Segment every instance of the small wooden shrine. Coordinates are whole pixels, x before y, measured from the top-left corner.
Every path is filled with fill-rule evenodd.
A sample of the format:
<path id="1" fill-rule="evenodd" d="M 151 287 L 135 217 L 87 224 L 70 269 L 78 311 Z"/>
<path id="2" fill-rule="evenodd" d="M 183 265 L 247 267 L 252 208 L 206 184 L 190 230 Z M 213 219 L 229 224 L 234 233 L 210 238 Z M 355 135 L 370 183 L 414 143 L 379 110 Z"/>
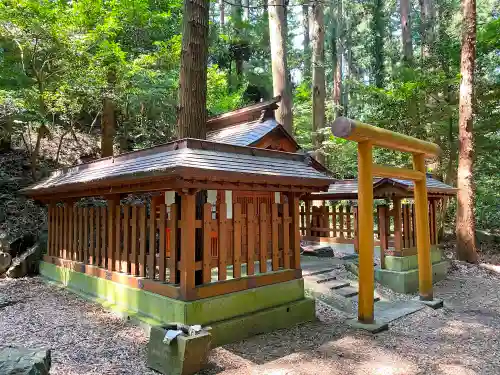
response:
<path id="1" fill-rule="evenodd" d="M 228 342 L 256 333 L 314 318 L 314 303 L 304 298 L 300 261 L 299 201 L 300 195 L 327 189 L 332 182 L 330 178 L 313 167 L 309 156 L 191 139 L 184 139 L 160 146 L 125 154 L 55 171 L 46 179 L 24 190 L 26 194 L 49 205 L 49 230 L 48 251 L 41 266 L 41 274 L 64 283 L 80 292 L 100 298 L 160 322 L 179 321 L 189 324 L 213 324 L 216 344 Z M 236 202 L 233 195 L 241 191 L 254 194 L 266 193 L 275 197 L 272 203 Z M 231 330 L 241 324 L 242 315 L 251 320 L 246 329 Z"/>

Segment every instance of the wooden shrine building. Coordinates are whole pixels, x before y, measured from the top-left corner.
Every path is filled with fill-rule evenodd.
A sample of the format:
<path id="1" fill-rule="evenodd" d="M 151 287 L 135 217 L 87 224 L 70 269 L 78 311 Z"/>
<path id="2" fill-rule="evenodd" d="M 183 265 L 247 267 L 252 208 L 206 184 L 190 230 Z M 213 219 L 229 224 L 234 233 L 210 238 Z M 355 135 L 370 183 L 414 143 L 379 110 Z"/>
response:
<path id="1" fill-rule="evenodd" d="M 301 195 L 326 190 L 333 180 L 314 168 L 309 156 L 191 139 L 183 139 L 167 144 L 54 171 L 49 177 L 24 190 L 25 194 L 49 205 L 49 230 L 48 251 L 40 267 L 42 275 L 63 283 L 80 292 L 106 301 L 161 323 L 178 321 L 188 324 L 211 324 L 216 344 L 223 344 L 254 334 L 314 318 L 314 302 L 304 298 L 300 259 L 299 199 Z M 239 203 L 232 198 L 240 191 L 271 194 L 280 197 L 270 204 L 261 203 L 258 211 L 253 202 Z M 242 327 L 242 316 L 247 323 Z"/>

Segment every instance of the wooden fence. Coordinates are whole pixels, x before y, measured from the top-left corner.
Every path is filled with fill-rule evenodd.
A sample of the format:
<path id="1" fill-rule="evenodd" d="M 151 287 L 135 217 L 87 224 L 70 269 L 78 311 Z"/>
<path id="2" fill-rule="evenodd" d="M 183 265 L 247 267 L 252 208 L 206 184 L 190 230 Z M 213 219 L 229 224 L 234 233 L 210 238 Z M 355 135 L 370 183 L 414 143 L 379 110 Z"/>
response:
<path id="1" fill-rule="evenodd" d="M 357 227 L 357 207 L 343 206 L 327 206 L 325 205 L 320 207 L 314 206 L 311 207 L 306 205 L 301 207 L 300 217 L 301 215 L 301 235 L 306 238 L 317 237 L 323 237 L 335 239 L 338 242 L 352 243 L 356 237 Z"/>
<path id="2" fill-rule="evenodd" d="M 197 285 L 255 275 L 259 275 L 282 269 L 301 268 L 294 261 L 301 262 L 298 258 L 299 251 L 292 251 L 292 244 L 298 243 L 298 223 L 295 237 L 288 203 L 278 204 L 261 203 L 258 209 L 252 204 L 233 203 L 232 218 L 227 218 L 227 204 L 212 205 L 207 203 L 198 208 L 194 228 L 195 238 L 184 239 L 183 232 L 186 224 L 191 234 L 193 228 L 180 217 L 178 206 L 161 204 L 152 210 L 143 205 L 117 205 L 109 207 L 79 207 L 67 204 L 49 206 L 49 229 L 48 256 L 84 264 L 164 283 L 179 284 L 184 241 L 195 241 L 195 272 L 199 273 Z M 298 199 L 296 199 L 297 213 L 298 218 Z"/>

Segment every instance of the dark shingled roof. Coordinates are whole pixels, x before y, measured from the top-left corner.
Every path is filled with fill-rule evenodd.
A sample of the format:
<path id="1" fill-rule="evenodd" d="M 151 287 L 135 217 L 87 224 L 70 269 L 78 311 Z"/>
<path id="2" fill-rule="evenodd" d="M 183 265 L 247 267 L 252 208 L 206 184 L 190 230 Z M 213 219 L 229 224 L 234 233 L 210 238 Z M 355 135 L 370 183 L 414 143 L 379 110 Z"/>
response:
<path id="1" fill-rule="evenodd" d="M 340 180 L 329 186 L 328 191 L 315 193 L 310 194 L 313 197 L 320 197 L 330 199 L 356 199 L 358 192 L 358 181 L 353 179 L 354 180 Z M 413 181 L 393 178 L 373 178 L 373 184 L 374 190 L 385 185 L 391 185 L 400 188 L 407 192 L 409 197 L 413 195 Z M 431 177 L 427 176 L 427 189 L 429 194 L 446 195 L 455 195 L 457 190 L 457 189 Z"/>
<path id="2" fill-rule="evenodd" d="M 223 144 L 192 139 L 184 139 L 148 149 L 142 150 L 102 159 L 89 163 L 54 171 L 49 177 L 23 190 L 27 195 L 38 196 L 56 192 L 63 193 L 69 190 L 83 191 L 93 186 L 119 186 L 130 181 L 136 182 L 159 177 L 166 181 L 168 177 L 197 179 L 205 181 L 248 182 L 314 187 L 314 191 L 324 189 L 334 181 L 313 167 L 309 157 L 304 155 Z"/>
<path id="3" fill-rule="evenodd" d="M 283 135 L 292 141 L 296 146 L 298 150 L 300 147 L 292 136 L 273 118 L 269 118 L 262 121 L 260 120 L 239 124 L 216 130 L 210 131 L 207 134 L 207 140 L 215 142 L 225 143 L 242 146 L 252 146 L 268 134 L 274 131 L 281 131 Z"/>

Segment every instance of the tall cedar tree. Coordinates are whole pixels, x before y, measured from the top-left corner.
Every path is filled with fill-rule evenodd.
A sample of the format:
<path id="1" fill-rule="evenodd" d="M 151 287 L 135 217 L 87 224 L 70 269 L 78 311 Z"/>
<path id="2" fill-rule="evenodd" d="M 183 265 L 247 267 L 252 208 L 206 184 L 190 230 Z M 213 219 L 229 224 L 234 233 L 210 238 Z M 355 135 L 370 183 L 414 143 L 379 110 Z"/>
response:
<path id="1" fill-rule="evenodd" d="M 305 80 L 310 79 L 311 75 L 311 67 L 310 44 L 310 30 L 309 25 L 310 21 L 309 10 L 309 0 L 304 0 L 302 3 L 302 24 L 304 32 L 303 37 L 303 58 L 304 62 L 303 69 L 303 76 Z"/>
<path id="2" fill-rule="evenodd" d="M 313 67 L 312 80 L 312 99 L 313 103 L 312 126 L 313 146 L 316 151 L 316 159 L 323 164 L 325 160 L 324 155 L 320 150 L 322 145 L 322 135 L 317 133 L 325 126 L 325 86 L 324 41 L 325 37 L 324 20 L 324 9 L 322 1 L 318 0 L 314 0 L 312 4 L 312 63 Z"/>
<path id="3" fill-rule="evenodd" d="M 410 0 L 400 0 L 400 14 L 402 34 L 403 56 L 403 61 L 407 64 L 411 64 L 413 53 L 412 41 L 411 30 L 410 7 Z"/>
<path id="4" fill-rule="evenodd" d="M 276 113 L 277 121 L 281 123 L 287 131 L 291 134 L 293 129 L 292 118 L 292 102 L 290 86 L 287 65 L 286 41 L 287 33 L 285 15 L 285 7 L 284 0 L 270 0 L 268 9 L 269 17 L 270 44 L 272 64 L 273 90 L 275 96 L 281 95 L 281 103 Z"/>
<path id="5" fill-rule="evenodd" d="M 475 218 L 474 214 L 475 196 L 473 181 L 474 140 L 473 127 L 474 80 L 476 49 L 476 0 L 462 0 L 463 12 L 462 33 L 461 70 L 461 80 L 459 98 L 459 152 L 458 175 L 458 199 L 456 226 L 457 238 L 457 257 L 461 260 L 472 262 L 478 262 L 475 239 Z"/>
<path id="6" fill-rule="evenodd" d="M 182 45 L 180 75 L 179 102 L 177 128 L 179 138 L 189 137 L 202 139 L 206 139 L 206 132 L 207 112 L 206 108 L 207 92 L 207 69 L 209 26 L 209 0 L 185 0 L 184 5 L 182 36 Z"/>
<path id="7" fill-rule="evenodd" d="M 372 24 L 371 26 L 374 37 L 372 55 L 373 53 L 373 71 L 375 86 L 379 88 L 383 88 L 384 76 L 384 48 L 385 26 L 385 22 L 383 4 L 383 0 L 373 0 L 373 9 Z"/>

